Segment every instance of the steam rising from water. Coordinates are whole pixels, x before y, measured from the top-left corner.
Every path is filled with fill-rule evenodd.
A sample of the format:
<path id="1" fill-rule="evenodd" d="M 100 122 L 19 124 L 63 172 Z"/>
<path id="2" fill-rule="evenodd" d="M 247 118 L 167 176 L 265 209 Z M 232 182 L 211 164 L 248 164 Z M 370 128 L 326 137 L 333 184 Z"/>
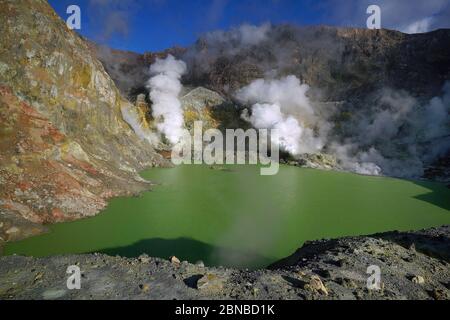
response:
<path id="1" fill-rule="evenodd" d="M 183 117 L 183 113 L 178 96 L 181 91 L 182 87 L 180 80 L 187 69 L 186 65 L 183 61 L 177 60 L 170 54 L 166 59 L 157 59 L 155 63 L 151 65 L 150 70 L 151 77 L 146 86 L 150 92 L 150 99 L 153 101 L 152 110 L 153 117 L 157 120 L 157 128 L 159 132 L 163 133 L 170 143 L 175 144 L 182 138 L 182 130 L 184 122 Z"/>

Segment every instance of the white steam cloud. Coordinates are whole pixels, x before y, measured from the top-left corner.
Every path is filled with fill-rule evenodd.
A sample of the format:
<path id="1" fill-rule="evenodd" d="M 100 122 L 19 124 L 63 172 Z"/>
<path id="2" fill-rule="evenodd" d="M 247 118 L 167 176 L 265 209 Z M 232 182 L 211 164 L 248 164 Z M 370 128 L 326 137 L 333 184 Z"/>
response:
<path id="1" fill-rule="evenodd" d="M 306 94 L 310 87 L 300 82 L 294 75 L 275 80 L 259 79 L 237 91 L 236 97 L 240 102 L 251 106 L 251 114 L 246 109 L 241 116 L 256 128 L 278 129 L 280 147 L 294 156 L 302 154 L 324 152 L 334 155 L 343 169 L 363 174 L 374 175 L 386 175 L 404 177 L 421 177 L 427 165 L 450 151 L 450 81 L 445 84 L 442 96 L 436 97 L 424 103 L 404 91 L 384 89 L 376 94 L 373 103 L 363 108 L 355 109 L 351 118 L 344 125 L 344 133 L 338 134 L 331 129 L 334 123 L 320 113 L 318 107 L 311 102 Z M 327 111 L 332 114 L 338 110 L 332 109 Z"/>
<path id="2" fill-rule="evenodd" d="M 306 94 L 309 88 L 307 84 L 301 84 L 298 78 L 294 76 L 288 76 L 281 79 L 268 80 L 260 79 L 254 81 L 249 85 L 241 89 L 237 92 L 236 97 L 240 102 L 252 105 L 250 116 L 247 111 L 242 114 L 243 118 L 248 121 L 256 128 L 277 129 L 279 138 L 275 142 L 279 144 L 282 149 L 294 155 L 305 153 L 312 153 L 320 151 L 323 147 L 323 143 L 321 138 L 315 136 L 312 128 L 317 124 L 317 118 Z"/>
<path id="3" fill-rule="evenodd" d="M 450 81 L 444 85 L 442 96 L 433 98 L 429 101 L 421 104 L 416 98 L 403 91 L 383 90 L 379 101 L 373 110 L 368 109 L 356 115 L 355 119 L 346 125 L 351 128 L 349 137 L 344 143 L 332 142 L 329 148 L 330 152 L 336 155 L 344 169 L 366 174 L 380 174 L 405 177 L 418 177 L 423 175 L 425 167 L 441 156 L 445 155 L 450 149 Z"/>
<path id="4" fill-rule="evenodd" d="M 181 139 L 184 120 L 183 119 L 183 113 L 178 96 L 181 91 L 182 87 L 180 80 L 182 76 L 187 70 L 186 64 L 180 60 L 176 60 L 171 54 L 165 59 L 157 59 L 155 63 L 151 65 L 150 70 L 151 77 L 146 86 L 150 92 L 150 98 L 153 103 L 152 108 L 152 113 L 157 122 L 157 127 L 158 131 L 165 135 L 165 136 L 170 143 L 175 144 Z"/>

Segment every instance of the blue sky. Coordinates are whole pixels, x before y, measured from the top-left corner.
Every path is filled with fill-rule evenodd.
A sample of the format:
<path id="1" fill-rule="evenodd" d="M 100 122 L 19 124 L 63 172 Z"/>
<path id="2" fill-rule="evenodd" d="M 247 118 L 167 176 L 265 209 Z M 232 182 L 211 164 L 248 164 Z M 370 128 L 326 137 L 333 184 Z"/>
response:
<path id="1" fill-rule="evenodd" d="M 220 29 L 225 30 L 245 23 L 256 25 L 268 22 L 273 24 L 292 23 L 299 25 L 314 25 L 321 24 L 343 26 L 364 27 L 367 19 L 366 9 L 369 4 L 377 4 L 381 7 L 382 17 L 382 27 L 411 33 L 428 31 L 440 28 L 450 28 L 450 0 L 323 0 L 200 0 L 48 0 L 54 9 L 65 21 L 68 16 L 65 11 L 69 5 L 75 4 L 80 6 L 82 15 L 81 34 L 93 40 L 115 48 L 140 52 L 161 50 L 177 45 L 186 46 L 192 44 L 202 33 Z"/>

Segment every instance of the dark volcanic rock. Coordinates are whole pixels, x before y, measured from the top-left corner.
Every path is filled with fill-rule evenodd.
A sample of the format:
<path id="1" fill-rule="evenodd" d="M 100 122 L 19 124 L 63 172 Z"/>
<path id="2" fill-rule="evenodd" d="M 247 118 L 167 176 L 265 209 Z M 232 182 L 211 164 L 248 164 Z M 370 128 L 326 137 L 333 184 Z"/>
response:
<path id="1" fill-rule="evenodd" d="M 390 232 L 367 236 L 315 241 L 306 244 L 293 255 L 273 265 L 267 270 L 246 271 L 242 270 L 206 267 L 183 262 L 174 264 L 168 260 L 146 257 L 131 259 L 95 254 L 35 258 L 12 256 L 0 258 L 0 299 L 205 299 L 397 299 L 449 299 L 450 268 L 449 263 L 450 228 L 446 226 L 417 232 Z M 79 265 L 82 274 L 80 290 L 68 290 L 66 286 L 67 277 L 66 270 L 69 265 Z M 372 264 L 381 268 L 381 290 L 368 290 L 366 284 L 368 276 L 367 269 Z"/>
<path id="2" fill-rule="evenodd" d="M 443 83 L 450 78 L 450 30 L 439 30 L 424 34 L 411 35 L 389 30 L 375 30 L 348 28 L 339 28 L 323 26 L 317 27 L 298 27 L 290 25 L 273 26 L 268 32 L 266 39 L 252 46 L 241 46 L 228 50 L 231 45 L 218 41 L 201 40 L 184 56 L 191 65 L 202 62 L 207 65 L 200 68 L 191 68 L 189 81 L 200 83 L 220 92 L 226 90 L 230 92 L 269 72 L 274 72 L 276 76 L 293 74 L 314 88 L 320 88 L 325 100 L 339 101 L 355 98 L 379 88 L 386 87 L 405 90 L 430 97 L 438 95 Z"/>

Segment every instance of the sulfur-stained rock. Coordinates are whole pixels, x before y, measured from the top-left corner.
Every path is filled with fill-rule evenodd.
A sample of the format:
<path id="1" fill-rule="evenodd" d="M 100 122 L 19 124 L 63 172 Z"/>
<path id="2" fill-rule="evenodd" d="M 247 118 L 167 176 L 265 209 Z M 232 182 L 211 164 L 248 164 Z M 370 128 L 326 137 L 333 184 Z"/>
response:
<path id="1" fill-rule="evenodd" d="M 328 295 L 328 291 L 327 289 L 319 277 L 315 275 L 313 275 L 310 279 L 309 283 L 305 285 L 305 289 L 308 290 L 317 292 L 324 295 Z"/>
<path id="2" fill-rule="evenodd" d="M 181 263 L 179 259 L 175 256 L 172 256 L 168 259 L 170 260 L 172 264 L 179 265 Z"/>
<path id="3" fill-rule="evenodd" d="M 216 275 L 211 273 L 207 273 L 209 274 L 206 274 L 197 281 L 197 289 L 201 290 L 202 291 L 213 292 L 217 292 L 223 289 L 224 282 L 223 279 Z"/>
<path id="4" fill-rule="evenodd" d="M 414 283 L 419 284 L 423 284 L 425 283 L 425 279 L 421 276 L 419 275 L 414 276 L 411 280 Z"/>
<path id="5" fill-rule="evenodd" d="M 28 227 L 22 230 L 26 220 L 33 223 L 49 223 L 76 219 L 94 215 L 106 206 L 106 200 L 114 196 L 137 193 L 146 189 L 150 186 L 138 176 L 137 172 L 147 166 L 165 163 L 164 159 L 156 153 L 149 141 L 139 136 L 124 119 L 121 109 L 136 107 L 123 98 L 113 82 L 84 40 L 74 32 L 68 29 L 45 0 L 4 0 L 0 6 L 0 31 L 2 35 L 0 55 L 0 182 L 0 209 L 22 218 L 17 225 L 22 231 L 20 237 L 29 235 Z M 10 217 L 0 216 L 1 223 Z"/>
<path id="6" fill-rule="evenodd" d="M 144 284 L 139 285 L 139 287 L 142 291 L 143 293 L 147 293 L 150 289 L 150 285 L 146 283 Z"/>

